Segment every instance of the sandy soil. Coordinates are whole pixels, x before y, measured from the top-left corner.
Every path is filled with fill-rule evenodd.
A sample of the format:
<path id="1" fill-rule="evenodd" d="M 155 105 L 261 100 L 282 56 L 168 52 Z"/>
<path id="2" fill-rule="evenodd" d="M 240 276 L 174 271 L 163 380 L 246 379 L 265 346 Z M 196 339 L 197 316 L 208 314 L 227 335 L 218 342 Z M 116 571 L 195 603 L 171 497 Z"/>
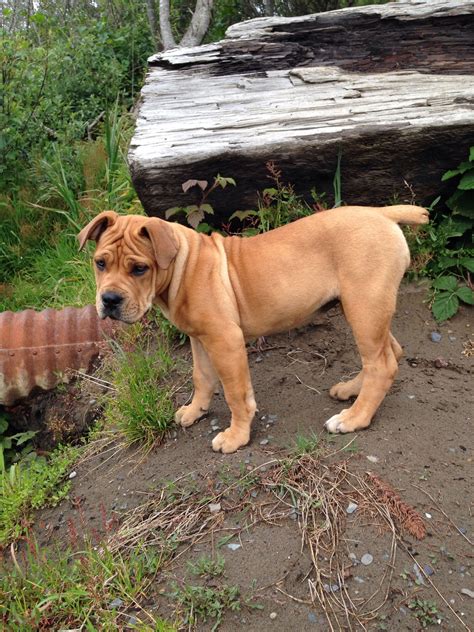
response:
<path id="1" fill-rule="evenodd" d="M 412 285 L 402 287 L 393 332 L 404 348 L 399 376 L 368 430 L 358 433 L 349 450 L 338 453 L 355 473 L 373 472 L 392 486 L 425 520 L 428 535 L 420 542 L 405 536 L 399 548 L 386 601 L 377 616 L 366 624 L 367 630 L 421 630 L 421 623 L 407 605 L 413 598 L 435 601 L 443 630 L 467 630 L 474 620 L 473 599 L 461 590 L 474 591 L 473 571 L 472 422 L 474 403 L 472 372 L 473 358 L 463 353 L 474 332 L 472 312 L 465 308 L 450 322 L 437 327 L 424 303 L 425 289 Z M 165 482 L 186 476 L 204 489 L 219 489 L 235 476 L 288 451 L 298 435 L 324 434 L 323 422 L 345 406 L 329 398 L 328 387 L 359 369 L 353 338 L 337 306 L 301 330 L 267 339 L 268 351 L 248 353 L 259 411 L 254 423 L 251 444 L 230 456 L 212 453 L 210 442 L 215 433 L 210 426 L 226 427 L 229 415 L 222 395 L 217 396 L 210 415 L 186 431 L 180 430 L 140 460 L 132 451 L 109 452 L 97 456 L 78 467 L 71 495 L 76 502 L 64 501 L 59 507 L 41 512 L 37 519 L 38 533 L 43 544 L 66 540 L 71 521 L 83 531 L 101 530 L 104 515 L 120 520 L 149 494 L 157 494 Z M 225 529 L 235 529 L 236 551 L 224 545 L 218 549 L 225 559 L 225 577 L 212 581 L 210 585 L 238 585 L 242 594 L 263 608 L 242 607 L 238 612 L 226 612 L 220 630 L 331 630 L 322 610 L 310 601 L 308 581 L 315 577 L 307 549 L 302 547 L 299 517 L 294 515 L 244 528 L 249 513 L 268 502 L 268 494 L 256 487 L 245 496 L 247 515 L 232 497 L 222 499 L 220 531 L 184 551 L 157 579 L 154 592 L 144 607 L 172 619 L 175 605 L 166 594 L 172 581 L 204 584 L 190 575 L 187 563 L 203 554 L 214 554 Z M 354 602 L 375 592 L 388 568 L 391 535 L 367 519 L 367 514 L 357 510 L 347 518 L 339 548 L 348 565 L 346 588 Z M 430 573 L 430 581 L 417 582 L 413 559 Z M 329 445 L 333 452 L 345 446 L 353 437 L 337 435 Z M 374 559 L 367 567 L 359 561 L 368 552 Z M 433 342 L 430 335 L 434 330 L 442 334 L 440 342 Z M 180 393 L 178 405 L 189 396 L 190 391 Z M 211 624 L 199 624 L 198 630 L 211 630 Z M 363 629 L 358 623 L 352 623 L 352 629 Z"/>

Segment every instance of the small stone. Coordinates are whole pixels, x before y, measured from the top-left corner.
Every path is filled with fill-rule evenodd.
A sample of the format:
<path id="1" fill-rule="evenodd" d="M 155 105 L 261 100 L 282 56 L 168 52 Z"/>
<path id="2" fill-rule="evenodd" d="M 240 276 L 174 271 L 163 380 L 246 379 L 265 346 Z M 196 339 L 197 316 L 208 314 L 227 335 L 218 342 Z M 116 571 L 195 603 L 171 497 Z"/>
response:
<path id="1" fill-rule="evenodd" d="M 425 516 L 427 519 L 431 519 L 432 517 L 432 515 L 431 514 L 426 512 L 425 515 Z"/>
<path id="2" fill-rule="evenodd" d="M 127 509 L 128 507 L 127 503 L 122 503 L 119 507 L 119 509 L 123 511 Z"/>
<path id="3" fill-rule="evenodd" d="M 414 573 L 418 584 L 422 584 L 425 585 L 424 579 L 422 574 L 418 566 L 419 565 L 415 563 L 413 566 L 413 571 Z"/>
<path id="4" fill-rule="evenodd" d="M 433 331 L 432 333 L 431 331 L 430 337 L 431 341 L 437 343 L 441 341 L 442 335 L 437 332 Z"/>
<path id="5" fill-rule="evenodd" d="M 76 471 L 72 471 L 69 475 L 69 479 L 73 479 L 77 476 L 77 472 Z"/>
<path id="6" fill-rule="evenodd" d="M 256 498 L 258 496 L 258 492 L 254 490 L 254 491 L 251 492 L 251 497 Z"/>
<path id="7" fill-rule="evenodd" d="M 229 543 L 228 545 L 227 543 L 227 548 L 233 551 L 235 551 L 242 547 L 241 546 L 241 545 L 237 543 Z"/>
<path id="8" fill-rule="evenodd" d="M 353 502 L 350 502 L 346 509 L 346 513 L 350 514 L 354 513 L 357 509 L 358 508 L 358 504 Z"/>
<path id="9" fill-rule="evenodd" d="M 370 565 L 373 561 L 373 556 L 369 553 L 365 553 L 361 558 L 361 563 L 366 566 Z"/>
<path id="10" fill-rule="evenodd" d="M 414 400 L 416 396 L 414 395 L 408 395 L 408 399 L 413 400 Z"/>
<path id="11" fill-rule="evenodd" d="M 116 598 L 109 604 L 108 608 L 110 609 L 114 609 L 119 608 L 123 605 L 124 601 L 119 598 Z"/>
<path id="12" fill-rule="evenodd" d="M 360 583 L 365 583 L 365 580 L 362 578 L 358 576 L 355 576 L 354 578 L 356 582 L 362 584 Z"/>
<path id="13" fill-rule="evenodd" d="M 308 621 L 311 623 L 317 623 L 317 618 L 315 614 L 313 613 L 309 613 L 308 616 Z"/>
<path id="14" fill-rule="evenodd" d="M 271 423 L 277 421 L 278 417 L 278 415 L 274 414 L 269 414 L 268 417 L 268 421 Z"/>
<path id="15" fill-rule="evenodd" d="M 130 616 L 128 620 L 128 624 L 129 626 L 133 626 L 137 625 L 138 621 L 137 617 L 133 616 Z"/>
<path id="16" fill-rule="evenodd" d="M 324 584 L 323 586 L 324 590 L 328 593 L 333 593 L 339 591 L 340 588 L 339 585 L 335 584 L 331 585 L 328 584 Z"/>
<path id="17" fill-rule="evenodd" d="M 428 576 L 430 576 L 434 574 L 434 569 L 432 568 L 427 564 L 425 564 L 423 568 L 424 573 Z"/>
<path id="18" fill-rule="evenodd" d="M 466 588 L 462 588 L 460 592 L 464 595 L 465 595 L 471 598 L 474 598 L 474 591 L 472 591 Z"/>
<path id="19" fill-rule="evenodd" d="M 219 503 L 210 503 L 209 505 L 209 509 L 211 513 L 216 513 L 220 511 L 221 509 L 221 504 Z"/>
<path id="20" fill-rule="evenodd" d="M 352 552 L 350 552 L 348 556 L 353 562 L 357 562 L 358 561 L 357 558 L 356 554 Z"/>
<path id="21" fill-rule="evenodd" d="M 459 532 L 464 535 L 467 533 L 467 529 L 463 527 L 459 527 Z"/>
<path id="22" fill-rule="evenodd" d="M 264 439 L 260 441 L 260 445 L 264 445 L 263 446 L 268 444 L 269 443 L 269 439 Z"/>
<path id="23" fill-rule="evenodd" d="M 449 339 L 452 343 L 453 342 L 456 341 L 456 337 L 455 336 L 451 336 L 450 334 Z"/>
<path id="24" fill-rule="evenodd" d="M 379 460 L 379 458 L 375 456 L 369 455 L 365 457 L 372 463 L 377 463 Z"/>
<path id="25" fill-rule="evenodd" d="M 296 512 L 293 512 L 289 514 L 289 518 L 292 520 L 296 520 L 297 519 L 297 515 Z"/>
<path id="26" fill-rule="evenodd" d="M 449 365 L 448 361 L 447 361 L 440 357 L 439 357 L 434 360 L 434 366 L 439 369 L 448 367 Z"/>
<path id="27" fill-rule="evenodd" d="M 255 361 L 257 363 L 263 362 L 261 361 L 263 360 L 262 356 L 258 356 Z"/>
<path id="28" fill-rule="evenodd" d="M 275 620 L 277 617 L 277 613 L 275 612 L 271 612 L 269 616 L 270 616 L 270 619 Z"/>

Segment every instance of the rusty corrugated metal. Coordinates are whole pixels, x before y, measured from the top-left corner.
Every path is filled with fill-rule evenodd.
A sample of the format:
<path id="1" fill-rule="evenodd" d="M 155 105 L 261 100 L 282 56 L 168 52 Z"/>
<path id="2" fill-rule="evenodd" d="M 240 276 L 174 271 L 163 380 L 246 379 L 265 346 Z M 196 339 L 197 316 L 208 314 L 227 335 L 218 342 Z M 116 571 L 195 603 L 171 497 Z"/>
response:
<path id="1" fill-rule="evenodd" d="M 116 324 L 109 319 L 99 320 L 94 305 L 89 305 L 83 308 L 68 307 L 61 310 L 49 309 L 39 312 L 30 309 L 19 312 L 0 312 L 0 404 L 11 405 L 16 401 L 29 395 L 34 388 L 51 389 L 61 382 L 67 380 L 67 369 L 88 370 L 92 361 L 107 344 L 105 339 L 113 334 Z"/>

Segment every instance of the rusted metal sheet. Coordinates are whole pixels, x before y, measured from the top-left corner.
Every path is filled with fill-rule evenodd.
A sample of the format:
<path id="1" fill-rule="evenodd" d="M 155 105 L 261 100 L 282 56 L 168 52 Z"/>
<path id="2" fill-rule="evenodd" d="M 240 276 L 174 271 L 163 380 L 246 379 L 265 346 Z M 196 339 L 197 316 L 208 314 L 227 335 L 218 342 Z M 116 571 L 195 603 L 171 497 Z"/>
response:
<path id="1" fill-rule="evenodd" d="M 107 345 L 106 338 L 111 336 L 118 327 L 111 319 L 99 320 L 94 305 L 89 305 L 83 308 L 68 307 L 61 310 L 49 309 L 39 312 L 30 309 L 19 312 L 0 312 L 0 404 L 10 405 L 22 398 L 28 396 L 36 386 L 46 390 L 51 389 L 61 382 L 68 381 L 68 370 L 88 370 L 92 361 Z"/>

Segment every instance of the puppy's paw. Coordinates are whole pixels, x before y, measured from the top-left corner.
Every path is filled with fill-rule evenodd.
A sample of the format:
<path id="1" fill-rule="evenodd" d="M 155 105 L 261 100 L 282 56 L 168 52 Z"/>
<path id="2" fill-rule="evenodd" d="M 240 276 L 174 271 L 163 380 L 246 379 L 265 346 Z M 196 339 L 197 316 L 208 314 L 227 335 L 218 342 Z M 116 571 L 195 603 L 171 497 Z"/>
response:
<path id="1" fill-rule="evenodd" d="M 175 423 L 184 427 L 190 426 L 200 419 L 208 414 L 208 411 L 203 409 L 198 406 L 194 406 L 192 404 L 183 406 L 176 411 L 175 416 Z"/>
<path id="2" fill-rule="evenodd" d="M 333 416 L 325 422 L 325 426 L 328 432 L 335 433 L 344 433 L 352 431 L 348 429 L 344 423 L 343 414 L 346 411 L 340 411 L 342 412 Z"/>
<path id="3" fill-rule="evenodd" d="M 229 428 L 224 431 L 219 433 L 212 441 L 212 449 L 217 452 L 220 451 L 225 454 L 235 452 L 238 448 L 246 445 L 249 441 L 250 436 L 246 433 L 240 433 Z"/>
<path id="4" fill-rule="evenodd" d="M 340 382 L 336 384 L 331 387 L 329 393 L 332 398 L 337 399 L 343 401 L 347 400 L 354 396 L 358 395 L 360 391 L 360 385 L 355 385 L 353 379 L 349 382 Z"/>
<path id="5" fill-rule="evenodd" d="M 325 426 L 329 433 L 347 433 L 356 431 L 368 427 L 370 424 L 370 419 L 366 420 L 358 417 L 351 416 L 350 409 L 345 409 L 333 416 L 325 422 Z"/>

